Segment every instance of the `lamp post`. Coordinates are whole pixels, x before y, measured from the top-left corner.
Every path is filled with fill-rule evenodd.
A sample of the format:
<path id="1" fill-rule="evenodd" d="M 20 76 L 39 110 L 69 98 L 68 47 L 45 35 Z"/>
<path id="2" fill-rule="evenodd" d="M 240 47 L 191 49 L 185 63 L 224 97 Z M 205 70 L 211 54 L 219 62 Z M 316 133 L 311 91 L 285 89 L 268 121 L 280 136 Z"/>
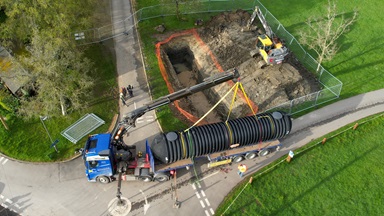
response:
<path id="1" fill-rule="evenodd" d="M 40 116 L 40 119 L 48 135 L 50 139 L 51 143 L 53 143 L 52 137 L 51 136 L 47 128 L 46 129 L 46 124 L 45 126 L 44 121 L 48 119 L 48 116 Z"/>

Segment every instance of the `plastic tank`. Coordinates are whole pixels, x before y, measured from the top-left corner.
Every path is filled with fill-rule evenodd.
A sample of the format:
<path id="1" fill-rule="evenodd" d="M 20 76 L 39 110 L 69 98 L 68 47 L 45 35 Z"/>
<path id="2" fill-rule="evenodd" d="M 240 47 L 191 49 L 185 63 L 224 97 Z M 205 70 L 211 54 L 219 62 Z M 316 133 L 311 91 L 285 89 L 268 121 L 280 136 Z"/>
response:
<path id="1" fill-rule="evenodd" d="M 290 116 L 283 112 L 274 112 L 272 113 L 262 113 L 255 116 L 250 116 L 227 121 L 227 123 L 223 122 L 194 127 L 186 132 L 171 132 L 156 136 L 151 145 L 152 152 L 156 158 L 166 164 L 189 158 L 205 155 L 230 149 L 232 145 L 238 144 L 239 147 L 244 146 L 253 145 L 261 142 L 279 139 L 290 133 L 292 125 Z"/>

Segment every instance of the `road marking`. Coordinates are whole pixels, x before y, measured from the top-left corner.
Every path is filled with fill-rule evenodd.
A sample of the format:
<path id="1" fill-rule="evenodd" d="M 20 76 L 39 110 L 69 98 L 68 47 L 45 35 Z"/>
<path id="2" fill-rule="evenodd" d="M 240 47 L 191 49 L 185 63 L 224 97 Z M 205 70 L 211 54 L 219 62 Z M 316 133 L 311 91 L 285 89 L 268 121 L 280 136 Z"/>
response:
<path id="1" fill-rule="evenodd" d="M 218 174 L 220 171 L 218 171 L 216 172 L 204 177 L 205 178 L 200 179 L 200 181 L 201 181 L 214 175 Z"/>
<path id="2" fill-rule="evenodd" d="M 205 208 L 205 205 L 203 201 L 201 200 L 200 199 L 200 203 L 203 208 Z"/>
<path id="3" fill-rule="evenodd" d="M 0 162 L 5 158 L 1 157 L 0 157 Z"/>
<path id="4" fill-rule="evenodd" d="M 13 203 L 13 201 L 7 198 L 5 201 L 11 204 Z"/>
<path id="5" fill-rule="evenodd" d="M 2 165 L 3 165 L 9 160 L 7 159 L 3 161 Z"/>
<path id="6" fill-rule="evenodd" d="M 210 206 L 210 204 L 207 198 L 205 198 L 205 202 L 207 203 L 207 206 Z"/>
<path id="7" fill-rule="evenodd" d="M 3 199 L 4 197 L 4 196 L 0 194 L 0 198 Z"/>
<path id="8" fill-rule="evenodd" d="M 209 209 L 209 211 L 208 212 L 208 208 L 210 205 L 210 203 L 208 199 L 209 198 L 202 198 L 207 196 L 206 195 L 205 192 L 201 189 L 200 190 L 196 188 L 196 184 L 198 187 L 198 188 L 202 188 L 201 187 L 200 183 L 198 182 L 193 184 L 192 183 L 192 187 L 195 191 L 196 196 L 198 199 L 204 211 L 207 216 L 210 216 L 209 212 L 210 211 L 212 214 L 213 216 L 214 214 L 214 212 L 212 208 Z M 202 196 L 198 193 L 201 192 Z M 207 210 L 206 208 L 207 205 Z M 204 201 L 202 200 L 204 199 Z M 205 201 L 205 203 L 203 202 Z"/>
<path id="9" fill-rule="evenodd" d="M 142 117 L 138 118 L 137 118 L 136 122 L 138 123 L 142 123 L 144 121 L 140 121 L 144 118 Z"/>
<path id="10" fill-rule="evenodd" d="M 142 123 L 146 120 L 144 120 L 144 118 L 148 120 L 145 121 L 149 122 L 151 122 L 155 119 L 154 118 L 153 116 L 147 116 L 143 117 L 137 118 L 136 122 L 138 123 Z"/>
<path id="11" fill-rule="evenodd" d="M 138 108 L 136 106 L 136 102 L 134 102 L 134 109 Z"/>
<path id="12" fill-rule="evenodd" d="M 206 215 L 209 216 L 210 216 L 209 212 L 207 211 L 209 210 L 205 210 Z"/>

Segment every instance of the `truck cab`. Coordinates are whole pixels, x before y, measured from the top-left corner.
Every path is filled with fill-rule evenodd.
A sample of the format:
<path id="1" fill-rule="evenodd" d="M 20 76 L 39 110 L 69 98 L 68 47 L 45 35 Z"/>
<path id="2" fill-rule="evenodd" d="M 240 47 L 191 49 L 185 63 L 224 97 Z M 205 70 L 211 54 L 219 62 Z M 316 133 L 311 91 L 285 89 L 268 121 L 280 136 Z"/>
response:
<path id="1" fill-rule="evenodd" d="M 83 155 L 83 159 L 85 167 L 85 171 L 88 181 L 93 182 L 98 181 L 102 183 L 106 183 L 110 182 L 114 172 L 116 168 L 113 164 L 114 156 L 110 144 L 111 134 L 107 133 L 108 134 L 98 134 L 90 136 L 87 141 L 84 148 Z"/>

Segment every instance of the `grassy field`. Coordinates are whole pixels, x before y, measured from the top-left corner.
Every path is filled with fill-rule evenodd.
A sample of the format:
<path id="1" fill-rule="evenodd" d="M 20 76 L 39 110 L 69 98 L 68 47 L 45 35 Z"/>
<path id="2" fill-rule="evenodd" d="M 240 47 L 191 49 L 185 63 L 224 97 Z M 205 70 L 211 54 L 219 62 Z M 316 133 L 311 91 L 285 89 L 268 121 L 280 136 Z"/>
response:
<path id="1" fill-rule="evenodd" d="M 306 146 L 307 150 L 295 156 L 290 163 L 284 162 L 262 175 L 257 174 L 274 165 L 272 164 L 255 174 L 252 184 L 248 185 L 244 191 L 224 215 L 381 215 L 384 210 L 383 199 L 384 189 L 382 185 L 384 178 L 384 163 L 382 159 L 384 152 L 384 146 L 382 145 L 384 125 L 384 113 L 372 120 L 360 125 L 355 131 L 350 129 L 353 125 L 347 126 L 327 136 L 349 129 L 345 132 L 330 139 L 323 145 L 318 145 L 308 148 L 319 141 L 314 141 Z M 216 211 L 216 215 L 221 215 L 244 186 L 245 181 L 230 193 Z M 283 161 L 285 157 L 278 160 Z M 294 152 L 300 152 L 300 149 Z"/>
<path id="2" fill-rule="evenodd" d="M 90 102 L 85 110 L 78 112 L 71 113 L 65 117 L 49 118 L 44 122 L 53 140 L 59 139 L 57 146 L 59 153 L 56 153 L 54 149 L 50 147 L 51 142 L 44 128 L 40 119 L 25 121 L 15 118 L 10 119 L 7 123 L 10 129 L 8 132 L 1 124 L 0 131 L 0 152 L 17 159 L 28 161 L 50 161 L 66 159 L 73 156 L 76 149 L 83 147 L 86 138 L 84 138 L 76 144 L 70 142 L 60 135 L 60 132 L 76 121 L 78 119 L 87 113 L 94 113 L 107 123 L 95 130 L 93 133 L 106 132 L 112 119 L 114 114 L 118 112 L 118 99 L 114 98 L 110 91 L 111 88 L 115 88 L 117 92 L 117 86 L 115 70 L 111 55 L 106 48 L 100 45 L 92 45 L 87 52 L 87 57 L 94 61 L 96 70 L 92 77 L 95 77 L 96 86 L 93 92 L 89 94 Z"/>
<path id="3" fill-rule="evenodd" d="M 337 4 L 340 12 L 345 12 L 346 17 L 350 16 L 355 8 L 359 11 L 358 21 L 352 26 L 351 31 L 346 34 L 339 39 L 337 43 L 341 46 L 338 53 L 332 61 L 324 62 L 323 66 L 343 82 L 343 88 L 340 98 L 347 98 L 362 93 L 379 89 L 384 87 L 384 76 L 381 71 L 384 67 L 384 62 L 381 61 L 383 54 L 381 45 L 383 41 L 382 36 L 384 31 L 381 27 L 382 22 L 379 15 L 379 10 L 384 7 L 384 2 L 377 0 L 373 0 L 372 4 L 359 4 L 355 1 L 339 0 Z M 183 21 L 179 21 L 173 16 L 164 16 L 139 22 L 139 30 L 142 40 L 150 84 L 155 93 L 154 98 L 164 95 L 168 93 L 167 89 L 158 69 L 157 61 L 154 51 L 156 42 L 152 35 L 158 33 L 154 30 L 154 26 L 164 23 L 168 32 L 178 30 L 194 28 L 193 22 L 198 18 L 205 20 L 218 13 L 214 12 L 199 14 L 183 15 Z M 288 1 L 278 0 L 273 2 L 264 0 L 260 2 L 265 5 L 284 26 L 296 37 L 299 31 L 305 26 L 304 22 L 309 17 L 317 14 L 321 16 L 320 10 L 328 2 L 325 0 L 311 0 L 303 2 L 298 0 Z M 159 119 L 164 131 L 176 130 L 184 126 L 177 120 L 173 120 L 171 111 L 165 107 L 159 114 Z M 213 2 L 205 7 L 201 6 L 200 10 L 208 10 L 212 11 L 223 7 L 227 9 L 235 8 L 239 5 L 244 8 L 249 8 L 253 6 L 253 1 L 244 1 L 236 1 L 236 5 L 230 3 L 218 2 Z M 150 10 L 146 10 L 141 17 L 148 16 L 156 16 L 169 13 L 174 13 L 175 9 L 171 6 L 167 6 L 167 9 L 158 9 L 161 7 L 154 7 Z M 150 1 L 138 0 L 136 7 L 138 9 L 159 4 L 159 1 L 154 0 Z M 308 51 L 315 57 L 314 52 Z"/>
<path id="4" fill-rule="evenodd" d="M 323 63 L 323 66 L 339 79 L 343 82 L 343 89 L 341 94 L 341 98 L 345 98 L 362 93 L 384 88 L 384 77 L 383 73 L 384 63 L 381 59 L 383 59 L 384 47 L 381 46 L 384 42 L 382 35 L 384 34 L 383 23 L 381 13 L 381 8 L 384 8 L 384 2 L 379 0 L 372 0 L 368 5 L 361 2 L 344 0 L 337 0 L 337 5 L 340 13 L 344 12 L 346 17 L 350 17 L 355 8 L 359 14 L 357 22 L 353 24 L 350 31 L 338 40 L 340 47 L 338 54 L 330 61 Z M 304 23 L 307 18 L 313 16 L 321 16 L 320 10 L 327 4 L 327 0 L 316 0 L 302 1 L 298 0 L 286 1 L 282 0 L 272 1 L 261 0 L 268 9 L 293 35 L 297 36 L 301 28 L 305 27 Z M 312 53 L 315 58 L 316 56 Z"/>

